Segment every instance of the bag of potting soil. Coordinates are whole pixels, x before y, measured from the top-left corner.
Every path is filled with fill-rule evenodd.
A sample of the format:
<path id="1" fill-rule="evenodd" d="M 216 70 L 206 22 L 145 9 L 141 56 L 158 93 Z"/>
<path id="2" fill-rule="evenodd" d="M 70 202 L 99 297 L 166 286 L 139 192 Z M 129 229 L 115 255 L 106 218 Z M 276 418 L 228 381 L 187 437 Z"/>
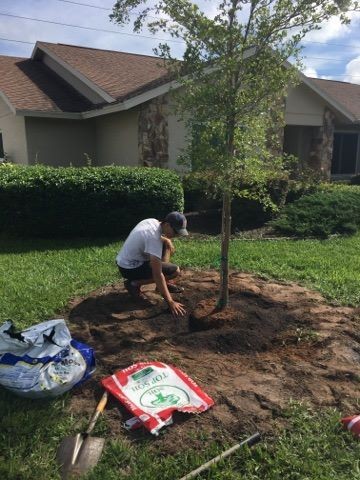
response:
<path id="1" fill-rule="evenodd" d="M 38 398 L 58 396 L 86 380 L 95 369 L 95 359 L 93 349 L 86 345 L 72 339 L 69 331 L 64 320 L 57 319 L 44 322 L 19 332 L 15 330 L 13 323 L 9 321 L 0 326 L 0 384 L 15 394 L 31 398 Z"/>
<path id="2" fill-rule="evenodd" d="M 147 362 L 135 364 L 108 377 L 104 378 L 100 383 L 114 396 L 137 418 L 130 419 L 129 428 L 136 428 L 140 423 L 155 436 L 162 427 L 171 423 L 172 413 L 176 411 L 191 413 L 197 413 L 204 412 L 214 404 L 213 400 L 205 393 L 201 389 L 193 380 L 180 370 L 160 362 Z"/>

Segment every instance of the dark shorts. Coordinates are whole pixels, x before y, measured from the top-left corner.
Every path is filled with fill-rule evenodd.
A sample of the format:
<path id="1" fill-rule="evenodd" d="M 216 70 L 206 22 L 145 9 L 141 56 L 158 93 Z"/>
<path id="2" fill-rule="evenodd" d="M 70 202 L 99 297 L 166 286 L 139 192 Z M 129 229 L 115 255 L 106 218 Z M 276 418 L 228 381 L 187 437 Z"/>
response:
<path id="1" fill-rule="evenodd" d="M 130 280 L 144 280 L 153 278 L 152 270 L 149 261 L 142 264 L 142 265 L 136 268 L 132 269 L 126 269 L 118 266 L 120 272 L 123 278 Z M 162 262 L 162 273 L 167 277 L 173 276 L 178 268 L 178 266 L 174 264 L 170 263 Z"/>

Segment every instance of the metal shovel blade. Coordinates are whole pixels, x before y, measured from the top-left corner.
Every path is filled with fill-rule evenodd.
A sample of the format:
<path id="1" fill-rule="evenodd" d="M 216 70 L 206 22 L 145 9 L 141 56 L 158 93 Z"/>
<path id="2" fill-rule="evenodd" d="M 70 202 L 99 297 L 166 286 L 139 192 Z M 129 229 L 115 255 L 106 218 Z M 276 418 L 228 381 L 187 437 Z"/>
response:
<path id="1" fill-rule="evenodd" d="M 105 443 L 105 439 L 97 437 L 91 437 L 85 434 L 78 434 L 73 437 L 67 437 L 62 440 L 57 453 L 57 460 L 61 467 L 60 473 L 63 480 L 74 478 L 83 475 L 93 468 L 98 463 Z"/>

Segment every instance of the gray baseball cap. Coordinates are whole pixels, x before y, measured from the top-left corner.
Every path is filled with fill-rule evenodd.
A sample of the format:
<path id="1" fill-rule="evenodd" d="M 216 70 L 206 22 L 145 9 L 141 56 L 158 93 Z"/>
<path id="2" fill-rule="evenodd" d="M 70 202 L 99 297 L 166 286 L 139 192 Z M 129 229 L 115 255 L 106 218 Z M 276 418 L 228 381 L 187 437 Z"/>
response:
<path id="1" fill-rule="evenodd" d="M 189 234 L 186 228 L 187 226 L 187 222 L 186 218 L 182 213 L 175 211 L 170 213 L 165 217 L 164 221 L 168 223 L 174 230 L 178 235 L 183 236 L 188 236 Z"/>

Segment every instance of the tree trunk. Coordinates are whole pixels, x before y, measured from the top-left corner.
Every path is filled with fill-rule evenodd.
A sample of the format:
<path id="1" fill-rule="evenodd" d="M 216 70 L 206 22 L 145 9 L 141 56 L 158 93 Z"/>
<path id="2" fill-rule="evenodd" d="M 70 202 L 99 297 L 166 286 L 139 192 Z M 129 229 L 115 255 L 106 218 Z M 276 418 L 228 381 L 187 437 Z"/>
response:
<path id="1" fill-rule="evenodd" d="M 228 257 L 229 247 L 231 228 L 231 194 L 228 192 L 223 193 L 222 220 L 222 231 L 221 254 L 220 289 L 220 294 L 217 306 L 219 309 L 223 309 L 228 305 L 229 301 L 229 262 Z"/>
<path id="2" fill-rule="evenodd" d="M 229 261 L 228 257 L 231 229 L 231 211 L 232 189 L 232 180 L 229 171 L 229 164 L 231 166 L 234 155 L 234 143 L 236 119 L 236 113 L 233 106 L 236 105 L 236 75 L 231 75 L 229 79 L 229 94 L 228 98 L 229 106 L 229 113 L 227 117 L 227 130 L 226 134 L 227 138 L 226 158 L 227 162 L 225 174 L 226 181 L 224 187 L 223 195 L 222 218 L 221 260 L 220 283 L 220 293 L 217 306 L 220 310 L 224 309 L 229 303 Z M 234 8 L 231 14 L 230 29 L 231 31 L 235 13 L 236 1 L 232 0 Z M 232 58 L 233 45 L 231 39 L 229 46 L 229 57 Z"/>

